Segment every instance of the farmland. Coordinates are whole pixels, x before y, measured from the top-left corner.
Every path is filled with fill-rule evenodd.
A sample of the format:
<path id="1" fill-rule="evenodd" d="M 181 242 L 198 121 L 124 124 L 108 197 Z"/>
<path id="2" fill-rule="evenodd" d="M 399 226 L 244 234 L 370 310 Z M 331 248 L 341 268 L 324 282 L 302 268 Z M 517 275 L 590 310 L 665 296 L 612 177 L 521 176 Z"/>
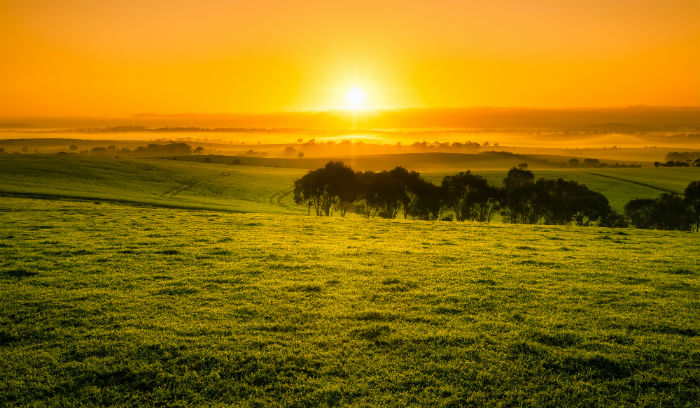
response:
<path id="1" fill-rule="evenodd" d="M 125 203 L 244 212 L 299 214 L 305 210 L 293 204 L 291 193 L 293 182 L 311 168 L 320 167 L 329 159 L 296 160 L 295 167 L 282 167 L 292 159 L 259 159 L 243 165 L 232 165 L 233 157 L 215 162 L 157 159 L 119 160 L 66 155 L 0 155 L 0 194 L 33 194 L 45 197 L 108 200 Z M 653 198 L 664 192 L 682 193 L 689 182 L 700 178 L 697 168 L 584 168 L 580 169 L 533 169 L 536 177 L 562 178 L 579 182 L 607 196 L 613 208 L 620 211 L 626 202 L 634 198 Z M 460 161 L 449 171 L 433 166 L 440 158 L 426 159 L 425 155 L 403 155 L 393 158 L 393 163 L 382 166 L 378 160 L 355 161 L 344 159 L 351 165 L 359 164 L 361 168 L 382 169 L 401 164 L 410 170 L 420 169 L 425 178 L 438 184 L 445 175 L 471 169 L 476 173 L 485 177 L 494 185 L 499 185 L 514 162 L 495 157 L 486 168 L 483 161 L 470 166 L 468 162 Z"/>
<path id="2" fill-rule="evenodd" d="M 307 169 L 154 159 L 110 160 L 51 155 L 7 155 L 0 157 L 0 395 L 1 405 L 73 406 L 80 405 L 217 406 L 690 406 L 700 398 L 699 238 L 692 232 L 459 222 L 310 217 L 290 199 L 291 184 Z M 697 176 L 695 169 L 653 169 L 535 170 L 536 176 L 569 177 L 607 194 L 618 210 L 630 198 L 658 195 L 663 190 L 679 191 Z M 508 169 L 477 170 L 496 184 Z M 425 171 L 426 178 L 439 180 L 445 172 Z"/>

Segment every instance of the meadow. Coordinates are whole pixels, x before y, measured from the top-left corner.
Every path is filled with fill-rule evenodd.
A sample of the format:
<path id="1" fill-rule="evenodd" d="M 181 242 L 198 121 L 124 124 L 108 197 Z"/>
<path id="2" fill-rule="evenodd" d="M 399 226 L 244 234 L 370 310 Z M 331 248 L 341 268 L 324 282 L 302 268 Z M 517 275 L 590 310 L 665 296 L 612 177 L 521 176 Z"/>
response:
<path id="1" fill-rule="evenodd" d="M 0 155 L 0 405 L 9 406 L 585 406 L 693 406 L 700 397 L 699 233 L 590 227 L 440 222 L 305 216 L 306 208 L 292 204 L 291 183 L 308 169 L 156 159 L 121 160 L 55 155 Z M 607 194 L 616 208 L 631 198 L 657 195 L 664 190 L 679 191 L 697 176 L 695 169 L 612 169 L 535 170 L 536 176 L 573 178 Z M 508 169 L 475 171 L 497 184 Z M 425 172 L 427 178 L 441 179 L 442 171 Z"/>
<path id="2" fill-rule="evenodd" d="M 366 406 L 692 406 L 700 396 L 700 337 L 698 285 L 700 241 L 696 233 L 640 230 L 392 220 L 227 213 L 1 197 L 0 228 L 0 279 L 1 315 L 0 401 L 1 405 L 73 406 L 78 405 L 211 406 L 330 406 L 335 405 Z"/>

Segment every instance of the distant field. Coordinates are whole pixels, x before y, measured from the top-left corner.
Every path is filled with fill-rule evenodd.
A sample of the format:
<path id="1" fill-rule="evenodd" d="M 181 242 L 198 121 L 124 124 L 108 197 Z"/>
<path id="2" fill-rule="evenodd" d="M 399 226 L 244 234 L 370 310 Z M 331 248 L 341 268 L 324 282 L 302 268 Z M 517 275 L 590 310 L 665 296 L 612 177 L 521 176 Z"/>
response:
<path id="1" fill-rule="evenodd" d="M 291 195 L 293 180 L 304 174 L 305 170 L 193 163 L 168 160 L 122 160 L 49 155 L 23 156 L 8 155 L 0 157 L 0 194 L 34 194 L 38 197 L 53 199 L 78 198 L 136 204 L 147 204 L 170 207 L 215 209 L 237 212 L 285 213 L 301 213 L 303 209 L 294 205 Z"/>
<path id="2" fill-rule="evenodd" d="M 237 158 L 229 156 L 221 156 L 215 162 L 193 161 L 162 159 L 117 160 L 77 156 L 45 155 L 1 155 L 0 160 L 0 195 L 28 195 L 52 199 L 78 198 L 136 204 L 144 204 L 170 207 L 211 209 L 241 212 L 301 214 L 305 208 L 294 205 L 291 193 L 294 181 L 311 168 L 323 166 L 329 159 L 294 161 L 299 159 L 250 159 L 243 164 L 230 164 Z M 581 168 L 577 169 L 534 169 L 535 177 L 562 178 L 578 181 L 608 197 L 612 207 L 620 211 L 629 200 L 635 198 L 652 198 L 669 191 L 680 193 L 691 181 L 700 179 L 700 168 Z M 445 175 L 470 169 L 487 178 L 493 185 L 500 185 L 511 163 L 492 158 L 491 168 L 478 169 L 479 162 L 465 164 L 463 155 L 458 155 L 460 161 L 450 164 L 455 155 L 445 155 L 442 166 L 451 165 L 450 170 L 429 170 L 422 173 L 427 179 L 439 184 Z M 391 162 L 379 166 L 379 157 L 360 158 L 360 167 L 390 168 L 402 164 L 409 169 L 420 169 L 420 163 L 440 161 L 441 155 L 420 155 L 421 162 L 416 162 L 417 155 L 391 155 Z M 300 167 L 276 167 L 295 164 Z"/>
<path id="3" fill-rule="evenodd" d="M 240 214 L 11 198 L 0 199 L 0 405 L 57 406 L 97 405 L 200 406 L 325 406 L 339 404 L 361 406 L 693 406 L 700 398 L 700 283 L 698 233 L 545 226 L 323 218 L 292 215 Z M 135 182 L 150 185 L 135 173 Z"/>

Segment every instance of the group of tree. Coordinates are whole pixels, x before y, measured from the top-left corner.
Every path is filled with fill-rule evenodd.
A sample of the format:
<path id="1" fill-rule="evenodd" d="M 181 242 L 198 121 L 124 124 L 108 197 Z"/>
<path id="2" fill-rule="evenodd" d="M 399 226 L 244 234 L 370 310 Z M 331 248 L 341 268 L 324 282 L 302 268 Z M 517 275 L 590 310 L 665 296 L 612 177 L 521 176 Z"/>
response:
<path id="1" fill-rule="evenodd" d="M 672 160 L 665 162 L 654 162 L 654 166 L 658 168 L 659 167 L 700 167 L 700 159 L 694 159 L 696 160 L 678 161 L 672 161 Z"/>
<path id="2" fill-rule="evenodd" d="M 122 148 L 118 148 L 113 145 L 104 147 L 98 146 L 89 150 L 89 154 L 97 156 L 122 157 L 144 157 L 167 156 L 182 156 L 203 153 L 204 149 L 201 147 L 192 148 L 189 144 L 180 142 L 179 144 L 174 142 L 166 144 L 149 144 L 145 146 L 138 146 L 134 149 L 130 149 L 126 147 Z M 69 148 L 72 151 L 76 150 L 73 145 Z"/>
<path id="3" fill-rule="evenodd" d="M 638 168 L 642 166 L 640 164 L 632 163 L 627 164 L 623 163 L 618 163 L 610 164 L 601 162 L 597 159 L 591 158 L 584 158 L 582 162 L 576 158 L 572 158 L 567 162 L 565 167 L 582 168 L 598 168 L 613 167 L 617 168 L 621 167 L 624 168 L 628 167 L 633 168 Z"/>
<path id="4" fill-rule="evenodd" d="M 514 223 L 564 225 L 574 223 L 581 226 L 596 224 L 607 227 L 626 227 L 630 225 L 641 228 L 677 229 L 686 230 L 693 228 L 697 230 L 700 216 L 700 182 L 692 182 L 683 195 L 664 194 L 657 199 L 632 200 L 625 207 L 625 214 L 620 214 L 611 208 L 606 197 L 577 182 L 560 179 L 536 179 L 533 173 L 523 168 L 512 168 L 503 180 L 501 187 L 493 186 L 484 178 L 469 171 L 445 176 L 439 186 L 422 178 L 419 173 L 399 167 L 386 171 L 355 171 L 341 162 L 328 162 L 325 167 L 310 171 L 294 183 L 294 199 L 297 204 L 304 204 L 318 216 L 330 216 L 336 211 L 342 216 L 351 211 L 370 217 L 395 218 L 401 215 L 405 218 L 427 220 L 490 221 L 499 213 L 504 222 Z"/>
<path id="5" fill-rule="evenodd" d="M 700 181 L 693 181 L 686 188 L 683 195 L 671 193 L 664 193 L 655 199 L 633 199 L 625 205 L 624 210 L 632 225 L 638 228 L 670 230 L 691 230 L 698 231 L 700 227 Z"/>
<path id="6" fill-rule="evenodd" d="M 389 171 L 376 171 L 356 172 L 341 162 L 329 162 L 324 168 L 313 170 L 295 182 L 294 195 L 296 204 L 305 204 L 318 215 L 331 216 L 335 210 L 343 216 L 350 210 L 371 217 L 395 218 L 401 214 L 405 218 L 428 220 L 449 219 L 489 222 L 499 212 L 507 223 L 526 223 L 567 224 L 573 222 L 579 225 L 586 225 L 609 216 L 612 211 L 607 200 L 602 194 L 589 190 L 586 186 L 572 181 L 539 179 L 535 180 L 533 173 L 521 168 L 514 168 L 509 171 L 500 188 L 489 184 L 486 179 L 469 171 L 443 177 L 440 186 L 422 178 L 419 173 L 399 167 Z"/>
<path id="7" fill-rule="evenodd" d="M 684 152 L 669 152 L 665 157 L 666 162 L 654 162 L 654 167 L 700 167 L 700 151 L 688 151 Z"/>

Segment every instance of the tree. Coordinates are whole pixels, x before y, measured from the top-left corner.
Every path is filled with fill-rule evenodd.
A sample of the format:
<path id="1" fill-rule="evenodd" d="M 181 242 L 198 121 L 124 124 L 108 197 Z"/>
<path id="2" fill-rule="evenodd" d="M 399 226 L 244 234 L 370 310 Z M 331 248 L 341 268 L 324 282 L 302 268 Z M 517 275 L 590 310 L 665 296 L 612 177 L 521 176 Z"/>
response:
<path id="1" fill-rule="evenodd" d="M 655 199 L 632 199 L 624 206 L 624 211 L 632 224 L 637 228 L 653 228 L 654 224 L 653 216 L 655 203 Z"/>
<path id="2" fill-rule="evenodd" d="M 70 145 L 69 148 L 70 151 L 74 151 L 78 150 L 78 147 L 75 145 Z"/>
<path id="3" fill-rule="evenodd" d="M 692 222 L 692 226 L 695 231 L 700 231 L 700 181 L 692 181 L 686 188 L 684 192 L 684 200 L 686 205 L 688 209 L 689 216 Z"/>
<path id="4" fill-rule="evenodd" d="M 418 219 L 425 220 L 436 220 L 440 218 L 441 210 L 443 206 L 442 193 L 442 189 L 432 183 L 419 178 L 411 186 L 411 190 L 414 195 L 412 200 L 409 205 L 407 212 L 408 216 Z"/>
<path id="5" fill-rule="evenodd" d="M 503 182 L 503 203 L 501 207 L 501 212 L 506 222 L 515 223 L 536 223 L 541 216 L 536 212 L 535 203 L 537 193 L 533 173 L 529 171 L 516 168 L 511 168 Z"/>
<path id="6" fill-rule="evenodd" d="M 577 158 L 573 158 L 568 161 L 568 166 L 571 167 L 579 167 L 580 163 L 578 159 Z"/>
<path id="7" fill-rule="evenodd" d="M 582 165 L 584 167 L 600 167 L 600 163 L 598 159 L 589 158 L 585 158 Z"/>
<path id="8" fill-rule="evenodd" d="M 404 175 L 405 169 L 398 167 L 390 172 L 384 171 L 378 173 L 370 171 L 361 173 L 359 177 L 365 208 L 365 212 L 368 217 L 377 216 L 384 218 L 395 218 L 405 202 L 405 185 L 401 182 Z"/>
<path id="9" fill-rule="evenodd" d="M 454 176 L 444 176 L 441 186 L 443 193 L 444 205 L 453 211 L 456 219 L 460 221 L 469 220 L 484 221 L 488 222 L 492 219 L 499 205 L 500 199 L 500 192 L 494 187 L 490 186 L 484 178 L 468 171 L 459 173 Z"/>
<path id="10" fill-rule="evenodd" d="M 630 219 L 633 225 L 638 228 L 670 230 L 690 230 L 697 227 L 697 222 L 694 216 L 693 211 L 688 205 L 688 200 L 675 193 L 663 193 L 656 199 L 638 199 L 632 200 L 625 205 L 625 213 Z"/>
<path id="11" fill-rule="evenodd" d="M 340 211 L 341 216 L 345 216 L 347 210 L 352 203 L 357 200 L 360 193 L 358 179 L 354 171 L 349 167 L 340 162 L 329 162 L 324 168 L 325 178 L 329 192 L 334 198 L 335 207 Z"/>
<path id="12" fill-rule="evenodd" d="M 309 212 L 313 207 L 317 216 L 323 215 L 324 209 L 327 216 L 332 202 L 332 197 L 325 184 L 323 169 L 310 170 L 305 176 L 295 181 L 294 194 L 294 201 L 298 204 L 307 203 Z"/>
<path id="13" fill-rule="evenodd" d="M 194 155 L 195 154 L 202 154 L 204 152 L 204 148 L 202 146 L 198 146 L 192 151 Z"/>
<path id="14" fill-rule="evenodd" d="M 654 227 L 659 229 L 668 230 L 691 230 L 693 223 L 692 214 L 688 211 L 688 207 L 680 195 L 672 193 L 664 193 L 655 200 L 655 204 L 653 209 Z"/>
<path id="15" fill-rule="evenodd" d="M 350 204 L 356 200 L 359 194 L 357 177 L 351 168 L 347 167 L 341 162 L 328 162 L 324 168 L 310 171 L 300 179 L 295 180 L 294 199 L 297 204 L 306 203 L 309 207 L 309 212 L 312 207 L 318 216 L 323 215 L 330 216 L 334 204 L 343 217 Z"/>

